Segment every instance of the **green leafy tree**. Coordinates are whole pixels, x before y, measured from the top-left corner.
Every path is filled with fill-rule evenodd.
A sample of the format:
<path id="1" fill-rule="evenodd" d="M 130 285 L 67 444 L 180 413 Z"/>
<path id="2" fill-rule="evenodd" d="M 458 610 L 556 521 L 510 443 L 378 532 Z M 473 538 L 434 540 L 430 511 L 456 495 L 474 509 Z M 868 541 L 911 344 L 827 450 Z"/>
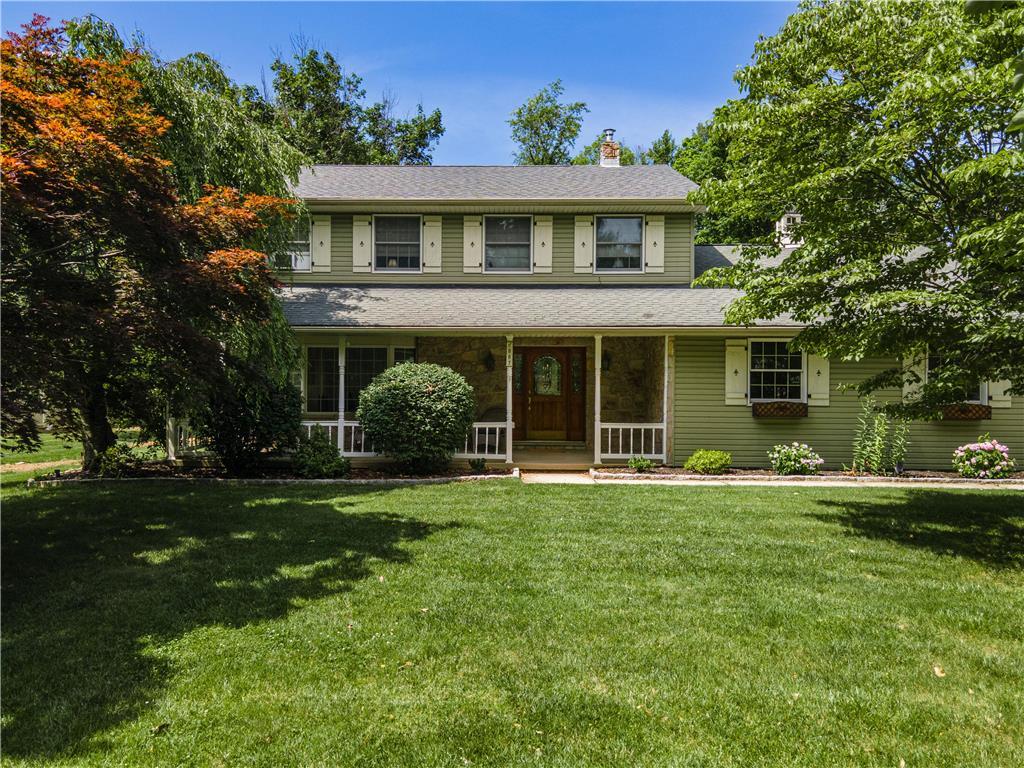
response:
<path id="1" fill-rule="evenodd" d="M 563 103 L 560 99 L 564 92 L 561 80 L 555 80 L 516 109 L 508 122 L 512 129 L 512 138 L 519 148 L 515 155 L 515 162 L 520 165 L 566 165 L 572 161 L 572 151 L 581 129 L 583 115 L 590 110 L 584 102 Z"/>
<path id="2" fill-rule="evenodd" d="M 290 62 L 278 57 L 271 66 L 278 124 L 283 136 L 314 163 L 425 165 L 431 162 L 433 148 L 444 132 L 441 111 L 436 109 L 427 114 L 420 104 L 412 116 L 405 118 L 394 116 L 395 98 L 388 96 L 373 105 L 366 105 L 366 92 L 358 75 L 344 72 L 331 52 L 300 48 Z"/>
<path id="3" fill-rule="evenodd" d="M 709 181 L 725 179 L 728 173 L 729 134 L 726 127 L 730 104 L 718 108 L 712 121 L 698 124 L 694 132 L 680 143 L 674 155 L 672 164 L 675 169 L 702 187 Z M 755 242 L 767 236 L 773 230 L 773 222 L 769 217 L 744 215 L 727 209 L 697 215 L 695 223 L 695 243 L 699 245 L 708 244 L 730 244 Z"/>
<path id="4" fill-rule="evenodd" d="M 1007 131 L 1017 110 L 1012 64 L 1024 46 L 1024 9 L 1014 4 L 970 18 L 961 3 L 840 1 L 803 3 L 776 36 L 758 41 L 753 62 L 736 76 L 746 94 L 729 114 L 728 170 L 724 178 L 705 181 L 702 194 L 713 211 L 753 218 L 775 218 L 792 208 L 804 214 L 798 234 L 805 244 L 776 267 L 763 269 L 758 258 L 777 248 L 748 248 L 738 268 L 708 275 L 705 282 L 738 287 L 746 292 L 727 311 L 730 322 L 745 323 L 787 312 L 809 326 L 798 338 L 798 344 L 835 358 L 880 357 L 912 362 L 924 346 L 943 355 L 944 365 L 923 386 L 917 402 L 894 409 L 925 416 L 958 399 L 979 380 L 1009 379 L 1017 392 L 1024 391 L 1024 167 L 1020 134 Z M 911 365 L 901 364 L 859 383 L 862 392 L 919 381 Z"/>
<path id="5" fill-rule="evenodd" d="M 672 165 L 679 147 L 675 139 L 670 131 L 666 129 L 652 144 L 650 148 L 643 153 L 643 157 L 645 164 L 667 165 Z"/>

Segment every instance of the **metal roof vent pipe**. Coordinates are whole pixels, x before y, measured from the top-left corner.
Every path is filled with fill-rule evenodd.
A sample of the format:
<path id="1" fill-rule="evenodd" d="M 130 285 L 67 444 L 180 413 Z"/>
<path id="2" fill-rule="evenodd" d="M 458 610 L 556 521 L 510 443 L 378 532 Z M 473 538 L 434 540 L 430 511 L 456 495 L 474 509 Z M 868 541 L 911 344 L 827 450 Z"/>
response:
<path id="1" fill-rule="evenodd" d="M 615 129 L 608 128 L 604 130 L 604 139 L 600 148 L 600 165 L 603 167 L 620 167 L 620 146 L 614 139 Z"/>

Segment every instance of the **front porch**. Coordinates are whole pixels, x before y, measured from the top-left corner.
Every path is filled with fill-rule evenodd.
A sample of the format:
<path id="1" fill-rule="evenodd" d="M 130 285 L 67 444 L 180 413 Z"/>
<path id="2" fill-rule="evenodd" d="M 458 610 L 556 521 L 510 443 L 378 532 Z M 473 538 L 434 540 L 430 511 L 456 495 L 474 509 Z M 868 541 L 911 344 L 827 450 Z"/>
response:
<path id="1" fill-rule="evenodd" d="M 663 463 L 670 462 L 670 410 L 672 337 L 649 335 L 532 336 L 511 334 L 500 336 L 440 335 L 398 336 L 368 333 L 348 334 L 307 333 L 301 336 L 305 361 L 302 374 L 305 431 L 324 428 L 342 455 L 359 462 L 374 462 L 380 458 L 356 419 L 359 391 L 387 366 L 411 360 L 441 364 L 460 372 L 474 389 L 477 406 L 476 419 L 455 459 L 463 462 L 476 459 L 527 469 L 583 469 L 605 463 L 621 463 L 635 455 Z"/>

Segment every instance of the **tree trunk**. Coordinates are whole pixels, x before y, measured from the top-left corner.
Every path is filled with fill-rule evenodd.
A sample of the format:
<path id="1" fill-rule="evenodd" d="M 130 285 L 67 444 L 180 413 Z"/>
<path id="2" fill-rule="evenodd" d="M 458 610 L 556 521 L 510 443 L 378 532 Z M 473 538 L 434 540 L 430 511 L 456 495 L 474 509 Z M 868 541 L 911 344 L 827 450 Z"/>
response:
<path id="1" fill-rule="evenodd" d="M 116 443 L 116 436 L 110 424 L 106 400 L 106 395 L 102 382 L 91 386 L 84 398 L 81 409 L 85 430 L 83 443 L 84 453 L 83 465 L 86 470 L 94 470 L 99 455 Z"/>

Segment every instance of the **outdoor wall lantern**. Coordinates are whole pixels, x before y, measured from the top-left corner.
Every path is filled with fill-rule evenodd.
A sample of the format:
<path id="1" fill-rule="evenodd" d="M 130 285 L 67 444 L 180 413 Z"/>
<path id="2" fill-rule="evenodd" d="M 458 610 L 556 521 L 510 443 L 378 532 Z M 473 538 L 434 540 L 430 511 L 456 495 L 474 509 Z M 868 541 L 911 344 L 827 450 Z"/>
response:
<path id="1" fill-rule="evenodd" d="M 489 372 L 495 370 L 496 361 L 494 355 L 489 349 L 482 357 L 482 362 L 485 369 Z"/>
<path id="2" fill-rule="evenodd" d="M 611 355 L 607 352 L 603 352 L 601 359 L 601 369 L 606 372 L 610 370 L 612 361 Z"/>

